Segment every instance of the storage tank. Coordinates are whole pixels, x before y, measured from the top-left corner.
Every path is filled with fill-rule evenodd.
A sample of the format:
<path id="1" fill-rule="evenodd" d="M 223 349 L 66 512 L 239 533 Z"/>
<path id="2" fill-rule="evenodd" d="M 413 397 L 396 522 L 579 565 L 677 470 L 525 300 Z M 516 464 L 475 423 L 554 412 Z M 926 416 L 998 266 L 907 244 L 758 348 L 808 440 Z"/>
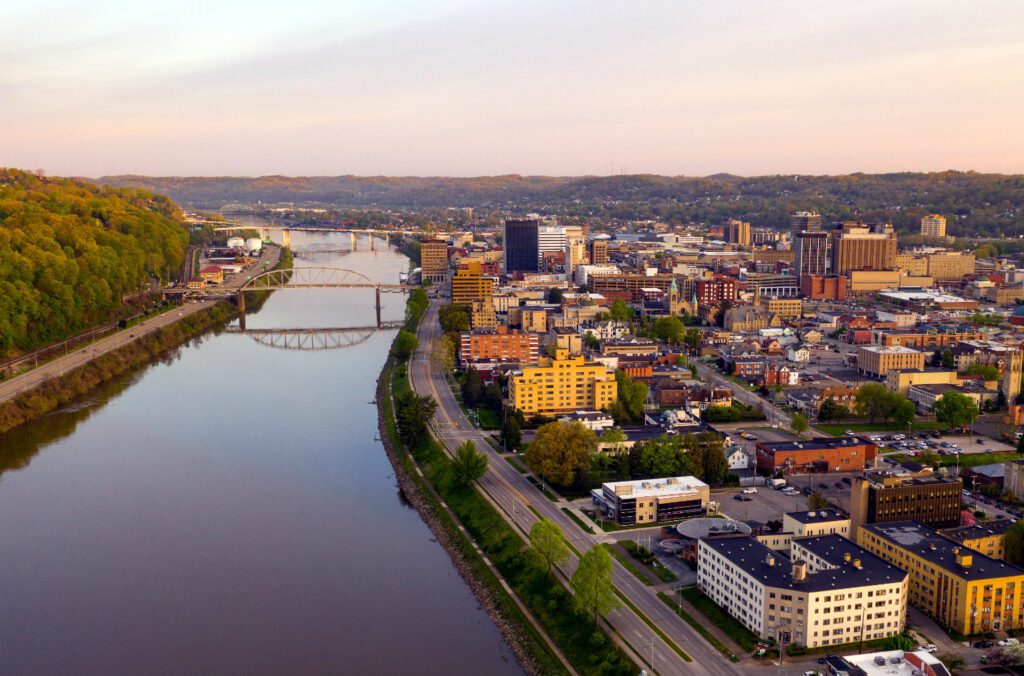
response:
<path id="1" fill-rule="evenodd" d="M 248 251 L 261 251 L 263 243 L 260 238 L 253 237 L 245 240 L 245 249 Z"/>
<path id="2" fill-rule="evenodd" d="M 245 240 L 240 237 L 232 237 L 227 240 L 226 245 L 229 248 L 234 248 L 239 249 L 244 248 L 245 244 Z"/>

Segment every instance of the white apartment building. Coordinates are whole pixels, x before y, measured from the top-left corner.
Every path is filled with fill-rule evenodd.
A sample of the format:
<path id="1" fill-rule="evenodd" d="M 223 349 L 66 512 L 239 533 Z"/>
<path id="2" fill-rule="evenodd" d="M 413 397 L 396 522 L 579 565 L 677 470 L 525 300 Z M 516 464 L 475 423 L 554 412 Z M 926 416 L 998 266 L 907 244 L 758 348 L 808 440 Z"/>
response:
<path id="1" fill-rule="evenodd" d="M 840 535 L 832 534 L 791 540 L 789 559 L 751 536 L 708 537 L 698 542 L 698 586 L 706 595 L 759 637 L 814 648 L 888 637 L 902 632 L 906 619 L 907 574 Z"/>

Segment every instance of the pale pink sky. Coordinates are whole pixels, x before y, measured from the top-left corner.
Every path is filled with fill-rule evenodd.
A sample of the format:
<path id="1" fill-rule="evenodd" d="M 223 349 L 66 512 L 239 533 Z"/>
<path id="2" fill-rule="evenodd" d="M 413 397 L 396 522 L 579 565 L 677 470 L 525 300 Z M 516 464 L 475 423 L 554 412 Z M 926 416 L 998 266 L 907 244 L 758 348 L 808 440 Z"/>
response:
<path id="1" fill-rule="evenodd" d="M 73 3 L 39 0 L 4 12 L 0 39 L 0 164 L 70 175 L 133 173 L 160 175 L 360 174 L 429 175 L 662 173 L 675 175 L 866 172 L 955 169 L 1024 173 L 1024 1 L 858 0 L 854 2 L 619 0 L 476 2 L 461 0 L 326 0 L 146 3 L 102 0 L 80 7 Z"/>

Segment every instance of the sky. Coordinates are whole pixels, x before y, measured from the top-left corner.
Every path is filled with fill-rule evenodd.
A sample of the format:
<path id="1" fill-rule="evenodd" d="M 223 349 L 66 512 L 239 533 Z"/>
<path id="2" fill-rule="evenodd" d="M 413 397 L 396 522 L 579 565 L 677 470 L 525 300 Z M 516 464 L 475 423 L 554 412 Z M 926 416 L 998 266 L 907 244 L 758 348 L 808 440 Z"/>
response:
<path id="1" fill-rule="evenodd" d="M 854 2 L 706 0 L 494 0 L 281 0 L 140 2 L 134 0 L 0 2 L 0 165 L 43 170 L 52 175 L 374 175 L 473 176 L 507 174 L 588 175 L 643 173 L 696 176 L 724 172 L 741 175 L 962 170 L 1024 174 L 1024 3 L 1020 0 L 858 0 Z"/>

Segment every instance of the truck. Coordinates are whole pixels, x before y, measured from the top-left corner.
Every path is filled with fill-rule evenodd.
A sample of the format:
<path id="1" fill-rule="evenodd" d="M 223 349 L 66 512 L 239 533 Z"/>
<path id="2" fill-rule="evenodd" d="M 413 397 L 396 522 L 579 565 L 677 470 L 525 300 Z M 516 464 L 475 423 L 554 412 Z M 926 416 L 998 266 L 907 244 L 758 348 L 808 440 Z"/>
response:
<path id="1" fill-rule="evenodd" d="M 769 479 L 767 484 L 778 490 L 781 489 L 787 485 L 786 481 L 783 479 Z"/>

